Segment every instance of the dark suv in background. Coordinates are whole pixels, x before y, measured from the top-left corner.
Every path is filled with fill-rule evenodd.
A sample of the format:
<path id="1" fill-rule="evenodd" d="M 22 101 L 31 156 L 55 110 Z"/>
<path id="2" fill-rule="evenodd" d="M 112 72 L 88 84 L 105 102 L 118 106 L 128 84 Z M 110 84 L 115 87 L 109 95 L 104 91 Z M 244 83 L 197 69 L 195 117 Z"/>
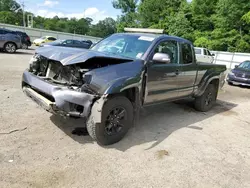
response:
<path id="1" fill-rule="evenodd" d="M 0 49 L 6 51 L 4 52 L 13 53 L 17 51 L 15 50 L 22 48 L 22 44 L 21 37 L 18 35 L 13 31 L 7 29 L 1 28 L 0 29 Z"/>
<path id="2" fill-rule="evenodd" d="M 21 37 L 22 47 L 24 49 L 28 49 L 29 45 L 30 47 L 32 43 L 31 44 L 30 38 L 25 32 L 17 31 L 14 32 Z"/>

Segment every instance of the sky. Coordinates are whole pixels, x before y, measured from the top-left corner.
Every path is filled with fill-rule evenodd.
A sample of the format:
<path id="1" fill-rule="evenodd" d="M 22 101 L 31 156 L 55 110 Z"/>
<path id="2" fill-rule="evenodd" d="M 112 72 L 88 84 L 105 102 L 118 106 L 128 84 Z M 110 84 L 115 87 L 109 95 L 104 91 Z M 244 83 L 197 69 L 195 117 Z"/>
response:
<path id="1" fill-rule="evenodd" d="M 111 17 L 115 19 L 120 14 L 121 14 L 120 10 L 114 9 L 112 5 L 112 0 L 18 0 L 16 1 L 20 3 L 24 1 L 25 7 L 25 11 L 28 11 L 41 16 L 51 18 L 57 15 L 59 17 L 70 17 L 68 18 L 77 17 L 75 18 L 89 17 L 93 19 L 93 24 L 97 23 L 99 20 L 103 20 L 107 17 Z"/>

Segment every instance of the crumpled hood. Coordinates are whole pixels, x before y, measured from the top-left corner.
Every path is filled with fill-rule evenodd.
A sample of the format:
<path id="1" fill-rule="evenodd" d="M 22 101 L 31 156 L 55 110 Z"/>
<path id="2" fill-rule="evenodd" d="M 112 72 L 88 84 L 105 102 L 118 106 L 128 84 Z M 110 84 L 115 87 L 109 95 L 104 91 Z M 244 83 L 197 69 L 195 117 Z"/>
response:
<path id="1" fill-rule="evenodd" d="M 114 59 L 118 59 L 130 61 L 134 61 L 132 59 L 126 58 L 119 56 L 112 55 L 96 51 L 85 49 L 81 49 L 65 47 L 47 46 L 49 47 L 39 48 L 36 51 L 36 53 L 41 55 L 49 59 L 61 62 L 63 66 L 64 65 L 69 65 L 73 64 L 82 63 L 92 58 L 97 58 L 95 57 L 101 58 Z"/>

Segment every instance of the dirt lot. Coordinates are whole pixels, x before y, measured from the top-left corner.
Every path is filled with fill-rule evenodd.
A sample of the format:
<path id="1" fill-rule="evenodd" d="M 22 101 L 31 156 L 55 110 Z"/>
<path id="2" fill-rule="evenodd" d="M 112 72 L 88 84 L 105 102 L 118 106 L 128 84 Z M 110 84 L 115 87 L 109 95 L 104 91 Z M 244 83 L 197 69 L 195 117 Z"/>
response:
<path id="1" fill-rule="evenodd" d="M 132 129 L 122 141 L 109 147 L 100 147 L 88 136 L 80 136 L 70 133 L 76 128 L 84 125 L 78 120 L 61 119 L 46 112 L 25 96 L 22 92 L 20 87 L 22 71 L 27 67 L 30 58 L 34 50 L 20 51 L 14 55 L 0 53 L 0 184 L 0 188 L 15 187 L 21 188 L 32 187 L 56 187 L 60 188 L 67 187 L 71 188 L 94 187 L 127 187 L 132 188 L 150 187 L 213 188 L 220 187 L 229 188 L 250 187 L 250 122 L 249 118 L 250 106 L 250 89 L 225 85 L 224 89 L 220 91 L 218 103 L 213 110 L 207 113 L 199 113 L 193 110 L 189 104 L 184 102 L 164 104 L 148 107 L 141 116 L 140 123 Z"/>

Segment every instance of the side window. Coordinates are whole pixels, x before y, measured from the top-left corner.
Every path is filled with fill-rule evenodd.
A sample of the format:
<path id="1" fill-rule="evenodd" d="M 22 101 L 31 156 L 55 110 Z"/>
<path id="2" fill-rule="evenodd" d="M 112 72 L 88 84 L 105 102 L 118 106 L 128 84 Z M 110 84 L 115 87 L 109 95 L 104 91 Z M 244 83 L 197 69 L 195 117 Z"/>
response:
<path id="1" fill-rule="evenodd" d="M 193 53 L 193 52 L 192 48 L 190 44 L 185 43 L 183 44 L 182 45 L 182 58 L 183 64 L 189 64 L 194 62 Z"/>
<path id="2" fill-rule="evenodd" d="M 1 30 L 0 28 L 0 34 L 5 34 L 8 33 L 4 30 Z"/>
<path id="3" fill-rule="evenodd" d="M 209 56 L 212 56 L 209 50 L 207 50 Z"/>
<path id="4" fill-rule="evenodd" d="M 163 41 L 165 42 L 161 42 L 156 48 L 154 52 L 154 54 L 157 53 L 164 53 L 169 55 L 171 60 L 171 63 L 174 64 L 178 64 L 178 45 L 176 41 Z"/>
<path id="5" fill-rule="evenodd" d="M 206 48 L 205 50 L 204 48 L 204 55 L 208 55 L 207 52 Z"/>
<path id="6" fill-rule="evenodd" d="M 48 41 L 49 40 L 55 41 L 56 39 L 53 37 L 48 37 Z"/>
<path id="7" fill-rule="evenodd" d="M 68 40 L 64 41 L 64 44 L 73 44 L 73 41 L 71 40 Z"/>
<path id="8" fill-rule="evenodd" d="M 77 40 L 74 40 L 74 44 L 79 45 L 80 45 L 82 44 L 83 43 Z"/>

